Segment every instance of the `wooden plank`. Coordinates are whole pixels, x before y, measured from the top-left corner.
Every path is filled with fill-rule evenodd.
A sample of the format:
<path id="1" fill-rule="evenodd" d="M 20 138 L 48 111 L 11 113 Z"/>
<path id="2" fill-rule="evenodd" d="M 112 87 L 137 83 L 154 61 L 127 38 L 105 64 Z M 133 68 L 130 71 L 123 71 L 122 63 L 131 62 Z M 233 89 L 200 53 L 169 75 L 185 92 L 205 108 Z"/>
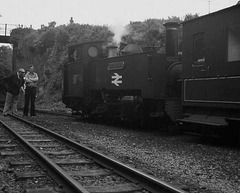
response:
<path id="1" fill-rule="evenodd" d="M 97 169 L 99 170 L 95 170 L 79 171 L 68 171 L 69 176 L 70 175 L 79 176 L 104 176 L 113 174 L 113 172 L 102 169 Z"/>
<path id="2" fill-rule="evenodd" d="M 16 173 L 16 176 L 18 180 L 22 180 L 32 178 L 41 177 L 45 177 L 46 175 L 40 172 L 23 172 L 19 173 Z"/>
<path id="3" fill-rule="evenodd" d="M 130 183 L 126 184 L 123 184 L 111 186 L 85 186 L 85 187 L 89 192 L 94 193 L 128 193 L 136 191 L 141 191 L 142 189 L 142 188 L 134 184 Z"/>
<path id="4" fill-rule="evenodd" d="M 26 191 L 24 192 L 29 193 L 59 193 L 59 191 L 56 191 L 52 188 L 48 188 L 50 187 L 46 188 L 42 188 L 30 189 L 26 189 Z"/>
<path id="5" fill-rule="evenodd" d="M 0 152 L 0 155 L 3 156 L 12 156 L 24 154 L 26 153 L 22 151 L 9 152 L 11 151 L 7 151 L 5 152 Z"/>
<path id="6" fill-rule="evenodd" d="M 0 149 L 7 148 L 13 148 L 18 146 L 14 144 L 1 144 L 0 147 Z"/>
<path id="7" fill-rule="evenodd" d="M 18 132 L 18 134 L 23 135 L 31 135 L 40 134 L 37 132 Z"/>
<path id="8" fill-rule="evenodd" d="M 6 143 L 12 140 L 9 139 L 0 139 L 0 142 L 5 143 Z"/>
<path id="9" fill-rule="evenodd" d="M 34 162 L 30 161 L 20 161 L 22 162 L 18 161 L 12 161 L 8 163 L 10 164 L 9 165 L 13 167 L 16 166 L 20 166 L 31 165 L 36 164 Z"/>
<path id="10" fill-rule="evenodd" d="M 6 138 L 10 137 L 6 134 L 5 136 L 5 134 L 1 135 L 0 133 L 0 138 Z"/>
<path id="11" fill-rule="evenodd" d="M 71 159 L 66 159 L 62 160 L 55 160 L 54 162 L 59 165 L 65 165 L 80 164 L 87 164 L 94 163 L 94 162 L 89 160 L 85 160 L 77 159 L 79 160 Z"/>
<path id="12" fill-rule="evenodd" d="M 55 144 L 51 144 L 47 145 L 43 144 L 41 145 L 37 144 L 33 146 L 38 148 L 42 147 L 43 148 L 53 148 L 60 147 L 60 145 Z"/>
<path id="13" fill-rule="evenodd" d="M 76 152 L 70 151 L 42 151 L 42 153 L 50 155 L 68 155 L 73 154 Z"/>
<path id="14" fill-rule="evenodd" d="M 35 138 L 46 137 L 44 135 L 40 134 L 38 135 L 21 135 L 21 137 L 28 138 L 30 137 Z"/>
<path id="15" fill-rule="evenodd" d="M 30 142 L 52 142 L 52 140 L 50 139 L 30 139 L 26 141 Z"/>

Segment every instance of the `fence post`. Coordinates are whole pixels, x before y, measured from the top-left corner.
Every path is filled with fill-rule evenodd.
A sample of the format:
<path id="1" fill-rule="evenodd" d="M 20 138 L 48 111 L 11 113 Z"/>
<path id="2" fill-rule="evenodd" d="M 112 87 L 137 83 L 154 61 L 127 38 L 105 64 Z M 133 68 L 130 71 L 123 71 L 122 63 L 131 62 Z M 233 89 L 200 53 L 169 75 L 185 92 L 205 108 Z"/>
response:
<path id="1" fill-rule="evenodd" d="M 7 34 L 7 24 L 5 24 L 5 37 Z"/>

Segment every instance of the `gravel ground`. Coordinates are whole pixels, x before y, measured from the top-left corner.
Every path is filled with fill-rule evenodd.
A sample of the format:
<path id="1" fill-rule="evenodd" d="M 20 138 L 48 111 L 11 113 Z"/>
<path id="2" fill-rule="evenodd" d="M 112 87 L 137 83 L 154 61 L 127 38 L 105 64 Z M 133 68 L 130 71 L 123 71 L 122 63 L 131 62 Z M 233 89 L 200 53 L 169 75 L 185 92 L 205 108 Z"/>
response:
<path id="1" fill-rule="evenodd" d="M 155 131 L 149 132 L 139 131 L 116 126 L 106 126 L 99 124 L 83 123 L 76 119 L 68 117 L 60 116 L 38 114 L 38 117 L 28 117 L 26 118 L 70 138 L 80 143 L 88 146 L 122 162 L 145 172 L 167 182 L 183 187 L 191 192 L 210 193 L 240 193 L 240 148 L 236 146 L 230 146 L 220 140 L 216 140 L 198 137 L 173 134 L 168 134 Z"/>

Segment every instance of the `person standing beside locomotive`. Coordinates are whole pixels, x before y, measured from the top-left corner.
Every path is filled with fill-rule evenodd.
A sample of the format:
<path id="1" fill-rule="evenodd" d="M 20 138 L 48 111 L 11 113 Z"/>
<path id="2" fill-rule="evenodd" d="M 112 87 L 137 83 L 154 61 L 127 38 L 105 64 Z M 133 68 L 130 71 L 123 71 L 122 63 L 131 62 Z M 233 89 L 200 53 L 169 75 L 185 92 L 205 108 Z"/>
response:
<path id="1" fill-rule="evenodd" d="M 3 113 L 4 116 L 6 116 L 12 108 L 12 114 L 17 115 L 18 115 L 17 110 L 18 96 L 20 92 L 20 89 L 22 89 L 24 93 L 23 85 L 24 87 L 24 80 L 25 70 L 22 68 L 20 68 L 17 73 L 14 74 L 9 77 L 5 78 L 4 81 L 5 81 L 7 90 L 5 102 Z"/>
<path id="2" fill-rule="evenodd" d="M 29 66 L 28 71 L 25 76 L 26 87 L 25 92 L 24 113 L 23 111 L 23 114 L 24 116 L 28 116 L 29 108 L 29 103 L 31 99 L 31 103 L 30 114 L 32 116 L 36 116 L 35 111 L 35 104 L 36 92 L 37 88 L 38 76 L 36 72 L 34 72 L 34 66 L 30 65 L 32 66 Z"/>

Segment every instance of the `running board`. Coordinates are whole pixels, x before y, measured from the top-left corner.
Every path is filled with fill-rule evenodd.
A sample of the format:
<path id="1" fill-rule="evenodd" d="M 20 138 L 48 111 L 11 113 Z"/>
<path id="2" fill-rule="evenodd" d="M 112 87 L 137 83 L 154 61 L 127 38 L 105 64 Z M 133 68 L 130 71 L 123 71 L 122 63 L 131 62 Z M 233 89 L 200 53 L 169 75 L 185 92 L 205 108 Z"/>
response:
<path id="1" fill-rule="evenodd" d="M 189 123 L 205 125 L 220 127 L 226 127 L 228 126 L 228 122 L 226 122 L 226 117 L 212 116 L 203 115 L 197 114 L 193 114 L 195 115 L 189 115 L 191 116 L 181 119 L 179 119 L 177 120 L 179 124 Z"/>

